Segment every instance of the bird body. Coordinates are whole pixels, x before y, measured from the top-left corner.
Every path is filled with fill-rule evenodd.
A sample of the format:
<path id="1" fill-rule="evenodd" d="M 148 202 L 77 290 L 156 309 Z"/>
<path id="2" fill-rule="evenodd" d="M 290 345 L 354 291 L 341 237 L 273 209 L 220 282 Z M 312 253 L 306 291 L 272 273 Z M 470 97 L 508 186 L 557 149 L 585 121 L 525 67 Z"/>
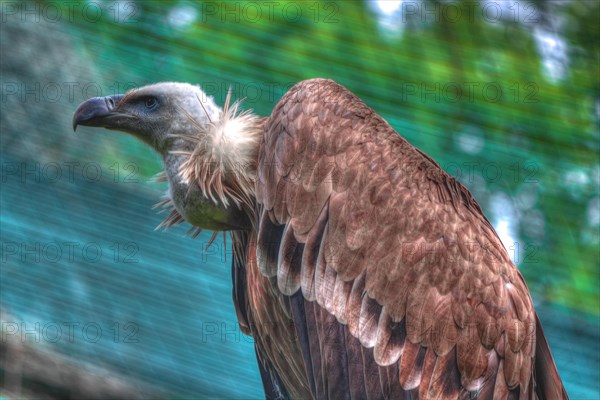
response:
<path id="1" fill-rule="evenodd" d="M 230 231 L 233 242 L 233 298 L 242 331 L 253 336 L 266 398 L 431 399 L 493 398 L 550 399 L 567 397 L 539 323 L 527 286 L 494 230 L 467 189 L 441 169 L 436 162 L 406 141 L 382 118 L 347 89 L 331 80 L 314 79 L 298 83 L 280 100 L 269 117 L 261 118 L 238 110 L 239 103 L 230 104 L 229 95 L 223 111 L 198 88 L 187 84 L 162 83 L 134 90 L 112 100 L 90 99 L 75 112 L 74 125 L 101 126 L 133 133 L 162 154 L 170 189 L 164 205 L 172 210 L 166 226 L 186 221 L 199 228 Z"/>

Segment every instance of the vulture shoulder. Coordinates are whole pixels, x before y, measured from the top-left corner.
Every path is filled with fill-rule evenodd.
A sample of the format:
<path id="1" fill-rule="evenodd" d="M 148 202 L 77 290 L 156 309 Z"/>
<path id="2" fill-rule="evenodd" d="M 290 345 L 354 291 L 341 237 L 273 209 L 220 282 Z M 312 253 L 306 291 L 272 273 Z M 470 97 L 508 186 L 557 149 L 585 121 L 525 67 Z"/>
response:
<path id="1" fill-rule="evenodd" d="M 304 375 L 314 398 L 449 398 L 533 398 L 540 389 L 534 374 L 536 347 L 537 319 L 526 284 L 475 200 L 463 186 L 439 167 L 433 160 L 407 142 L 387 122 L 348 90 L 331 80 L 315 79 L 298 83 L 281 99 L 268 119 L 260 147 L 256 181 L 257 231 L 253 240 L 256 257 L 255 267 L 281 298 L 280 305 L 295 326 L 297 342 L 304 370 L 293 372 L 300 379 Z M 265 310 L 254 310 L 253 324 L 274 320 Z M 546 381 L 547 390 L 558 395 L 565 390 Z M 293 379 L 289 377 L 287 391 L 293 394 Z M 257 295 L 249 285 L 250 304 Z M 282 366 L 275 368 L 280 375 L 288 374 Z"/>

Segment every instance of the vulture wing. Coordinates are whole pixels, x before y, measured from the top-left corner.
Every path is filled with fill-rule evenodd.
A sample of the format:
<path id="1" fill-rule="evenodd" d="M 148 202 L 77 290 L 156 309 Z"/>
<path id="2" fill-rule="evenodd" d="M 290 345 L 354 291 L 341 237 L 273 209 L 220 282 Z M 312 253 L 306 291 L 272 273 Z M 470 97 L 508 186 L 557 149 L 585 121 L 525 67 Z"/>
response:
<path id="1" fill-rule="evenodd" d="M 299 83 L 281 99 L 267 122 L 257 169 L 257 231 L 249 240 L 249 262 L 257 265 L 247 267 L 248 303 L 253 327 L 260 332 L 256 350 L 270 374 L 293 397 L 377 399 L 386 398 L 456 399 L 461 398 L 567 398 L 539 325 L 526 284 L 472 195 L 429 157 L 408 143 L 382 118 L 348 90 L 330 80 L 316 79 Z M 268 292 L 276 301 L 268 306 L 261 305 L 259 297 Z M 536 342 L 545 359 L 536 361 Z M 277 341 L 284 334 L 289 340 Z"/>

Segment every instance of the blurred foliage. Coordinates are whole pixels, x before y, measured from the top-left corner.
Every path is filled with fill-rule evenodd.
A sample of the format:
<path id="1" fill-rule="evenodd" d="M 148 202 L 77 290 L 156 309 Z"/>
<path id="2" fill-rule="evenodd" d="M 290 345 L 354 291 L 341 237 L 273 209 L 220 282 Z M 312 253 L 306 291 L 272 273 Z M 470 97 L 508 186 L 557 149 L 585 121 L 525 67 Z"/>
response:
<path id="1" fill-rule="evenodd" d="M 68 29 L 84 43 L 81 54 L 95 61 L 104 83 L 116 91 L 156 81 L 173 80 L 199 83 L 220 102 L 231 84 L 235 97 L 247 97 L 245 105 L 266 116 L 283 93 L 296 81 L 317 76 L 332 78 L 349 88 L 384 117 L 412 143 L 426 152 L 470 188 L 497 229 L 507 223 L 512 242 L 504 243 L 514 256 L 536 298 L 599 316 L 600 175 L 599 150 L 600 76 L 597 63 L 600 57 L 599 2 L 595 1 L 543 2 L 481 2 L 468 14 L 471 2 L 405 2 L 388 15 L 389 4 L 358 2 L 194 2 L 174 1 L 104 2 L 102 18 L 86 18 L 78 12 Z M 123 148 L 106 148 L 107 161 L 145 150 L 132 140 Z M 156 162 L 141 168 L 148 176 L 160 169 Z M 495 18 L 497 9 L 504 13 L 502 18 Z"/>

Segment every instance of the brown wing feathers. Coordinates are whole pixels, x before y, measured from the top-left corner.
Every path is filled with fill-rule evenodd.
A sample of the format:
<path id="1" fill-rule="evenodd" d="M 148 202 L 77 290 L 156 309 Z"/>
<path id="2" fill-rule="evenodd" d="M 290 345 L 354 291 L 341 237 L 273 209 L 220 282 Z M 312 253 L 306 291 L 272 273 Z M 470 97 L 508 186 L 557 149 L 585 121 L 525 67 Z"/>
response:
<path id="1" fill-rule="evenodd" d="M 282 98 L 268 120 L 259 156 L 256 187 L 259 216 L 257 253 L 260 272 L 269 277 L 276 276 L 278 291 L 289 296 L 301 290 L 305 299 L 305 318 L 292 313 L 296 323 L 306 324 L 306 330 L 297 331 L 300 343 L 294 351 L 304 353 L 304 371 L 313 395 L 318 398 L 366 398 L 407 398 L 456 399 L 481 394 L 487 398 L 534 397 L 535 313 L 524 281 L 507 256 L 499 239 L 467 190 L 441 170 L 437 164 L 410 145 L 359 99 L 335 82 L 319 79 L 299 83 Z"/>

